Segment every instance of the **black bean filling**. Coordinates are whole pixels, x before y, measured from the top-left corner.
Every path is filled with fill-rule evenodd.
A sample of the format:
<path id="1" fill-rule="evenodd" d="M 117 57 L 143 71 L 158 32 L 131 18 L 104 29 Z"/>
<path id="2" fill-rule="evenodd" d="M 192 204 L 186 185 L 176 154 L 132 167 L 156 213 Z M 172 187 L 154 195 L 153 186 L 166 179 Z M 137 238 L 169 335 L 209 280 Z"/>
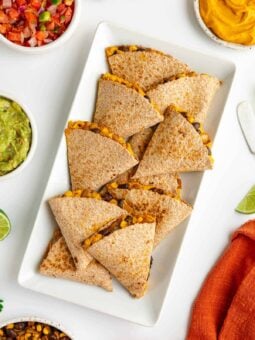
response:
<path id="1" fill-rule="evenodd" d="M 192 123 L 192 124 L 196 131 L 200 133 L 200 123 L 196 122 Z"/>

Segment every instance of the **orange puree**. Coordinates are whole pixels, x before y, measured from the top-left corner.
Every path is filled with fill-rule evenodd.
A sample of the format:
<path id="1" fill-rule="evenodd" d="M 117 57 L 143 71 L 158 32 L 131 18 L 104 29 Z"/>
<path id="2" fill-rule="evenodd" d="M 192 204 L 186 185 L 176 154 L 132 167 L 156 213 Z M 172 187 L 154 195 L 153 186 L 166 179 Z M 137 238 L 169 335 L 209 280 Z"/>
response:
<path id="1" fill-rule="evenodd" d="M 255 44 L 255 0 L 200 0 L 200 14 L 207 27 L 216 35 L 220 38 L 226 41 L 246 45 L 251 45 Z"/>

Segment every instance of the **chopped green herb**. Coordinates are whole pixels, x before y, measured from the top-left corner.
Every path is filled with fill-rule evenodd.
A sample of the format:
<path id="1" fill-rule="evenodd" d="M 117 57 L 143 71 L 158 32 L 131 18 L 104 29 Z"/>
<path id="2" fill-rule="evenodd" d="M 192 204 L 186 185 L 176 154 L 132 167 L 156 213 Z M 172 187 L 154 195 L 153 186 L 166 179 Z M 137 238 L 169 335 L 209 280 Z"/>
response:
<path id="1" fill-rule="evenodd" d="M 0 313 L 2 311 L 4 306 L 3 303 L 5 301 L 1 300 L 0 301 Z"/>
<path id="2" fill-rule="evenodd" d="M 51 0 L 51 3 L 54 5 L 58 5 L 63 1 L 61 0 Z"/>

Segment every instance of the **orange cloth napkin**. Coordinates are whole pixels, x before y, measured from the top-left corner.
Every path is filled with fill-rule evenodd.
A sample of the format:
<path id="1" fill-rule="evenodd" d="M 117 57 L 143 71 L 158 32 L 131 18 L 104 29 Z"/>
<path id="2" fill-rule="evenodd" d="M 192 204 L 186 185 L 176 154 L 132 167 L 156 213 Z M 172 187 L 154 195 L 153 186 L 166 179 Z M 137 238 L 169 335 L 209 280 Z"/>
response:
<path id="1" fill-rule="evenodd" d="M 192 312 L 190 326 L 186 340 L 255 340 L 255 219 L 246 223 L 233 234 L 232 241 L 222 256 L 209 274 L 194 304 Z"/>

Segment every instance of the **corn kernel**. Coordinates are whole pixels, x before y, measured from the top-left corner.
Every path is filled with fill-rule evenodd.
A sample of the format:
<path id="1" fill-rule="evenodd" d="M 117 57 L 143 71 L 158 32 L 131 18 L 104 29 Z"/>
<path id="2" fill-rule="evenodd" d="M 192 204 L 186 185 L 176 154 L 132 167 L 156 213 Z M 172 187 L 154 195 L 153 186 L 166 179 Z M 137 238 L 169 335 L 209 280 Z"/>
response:
<path id="1" fill-rule="evenodd" d="M 6 329 L 13 329 L 14 328 L 14 324 L 12 322 L 10 325 L 9 323 L 6 327 Z"/>
<path id="2" fill-rule="evenodd" d="M 118 203 L 116 199 L 112 199 L 109 201 L 112 205 L 113 204 L 117 205 Z"/>
<path id="3" fill-rule="evenodd" d="M 101 129 L 101 131 L 102 133 L 107 135 L 109 132 L 109 130 L 108 129 L 104 127 L 104 128 Z"/>
<path id="4" fill-rule="evenodd" d="M 113 182 L 109 184 L 109 187 L 114 189 L 118 188 L 118 183 L 114 182 Z"/>
<path id="5" fill-rule="evenodd" d="M 130 47 L 129 45 L 129 51 L 133 52 L 131 51 L 137 51 L 138 49 L 139 48 L 135 45 L 131 45 Z"/>
<path id="6" fill-rule="evenodd" d="M 67 197 L 73 197 L 73 195 L 72 191 L 68 191 L 64 193 L 64 196 Z"/>
<path id="7" fill-rule="evenodd" d="M 42 331 L 42 327 L 39 323 L 36 328 L 38 332 L 41 332 Z"/>
<path id="8" fill-rule="evenodd" d="M 90 239 L 86 239 L 85 242 L 85 248 L 86 248 L 90 247 L 91 243 L 91 240 Z"/>
<path id="9" fill-rule="evenodd" d="M 48 328 L 47 326 L 43 328 L 43 334 L 46 335 L 50 334 L 50 330 L 49 327 Z"/>
<path id="10" fill-rule="evenodd" d="M 122 222 L 121 220 L 120 226 L 121 228 L 125 228 L 128 224 L 127 222 L 123 220 Z"/>

